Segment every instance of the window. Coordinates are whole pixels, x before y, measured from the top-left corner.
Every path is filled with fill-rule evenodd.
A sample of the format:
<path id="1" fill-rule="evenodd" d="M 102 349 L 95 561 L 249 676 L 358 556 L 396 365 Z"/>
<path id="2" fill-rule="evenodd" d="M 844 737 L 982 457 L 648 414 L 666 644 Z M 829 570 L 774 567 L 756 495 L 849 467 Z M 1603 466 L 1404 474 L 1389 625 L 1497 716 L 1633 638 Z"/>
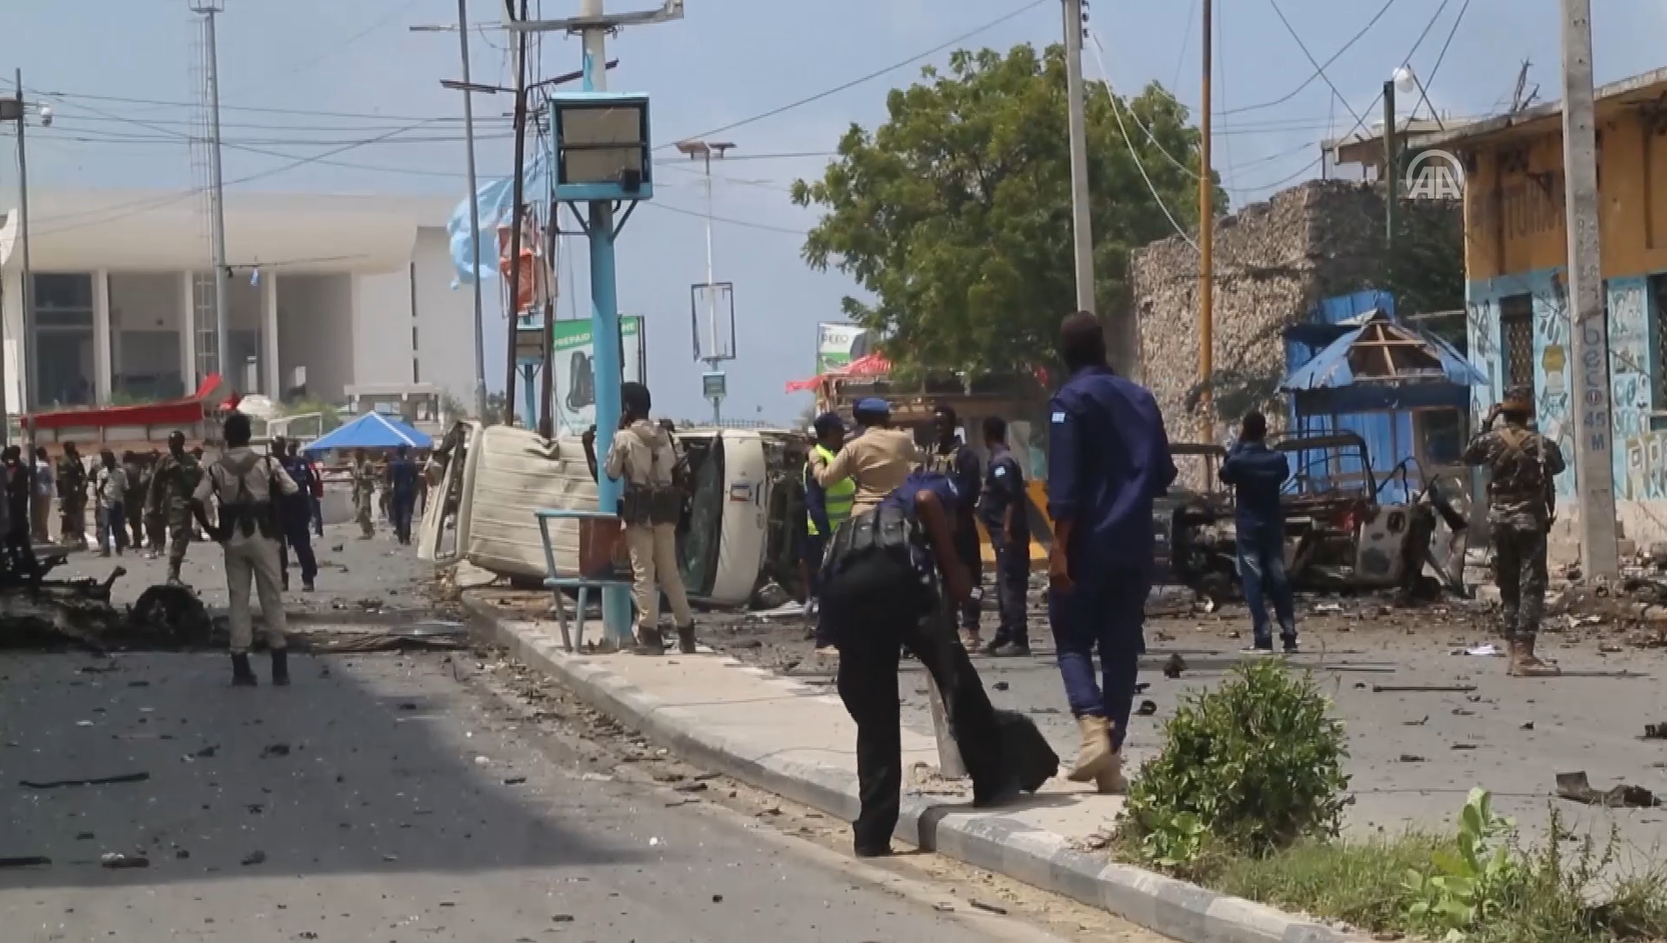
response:
<path id="1" fill-rule="evenodd" d="M 1500 314 L 1504 389 L 1520 386 L 1534 387 L 1533 348 L 1533 315 L 1531 295 L 1521 294 L 1500 299 Z"/>
<path id="2" fill-rule="evenodd" d="M 37 274 L 33 279 L 35 318 L 37 326 L 50 327 L 90 328 L 93 324 L 93 291 L 92 276 L 72 274 Z"/>

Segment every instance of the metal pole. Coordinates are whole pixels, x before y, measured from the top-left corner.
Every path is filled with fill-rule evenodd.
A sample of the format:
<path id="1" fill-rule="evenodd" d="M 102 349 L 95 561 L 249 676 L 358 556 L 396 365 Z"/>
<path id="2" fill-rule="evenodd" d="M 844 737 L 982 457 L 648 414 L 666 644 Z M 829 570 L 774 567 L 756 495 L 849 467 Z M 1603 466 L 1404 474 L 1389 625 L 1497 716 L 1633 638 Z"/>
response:
<path id="1" fill-rule="evenodd" d="M 592 325 L 598 455 L 607 455 L 620 422 L 622 367 L 615 262 L 615 216 L 613 203 L 600 201 L 589 203 L 590 274 L 592 297 Z M 597 92 L 606 91 L 606 27 L 589 27 L 583 30 L 583 58 L 584 90 Z M 603 615 L 606 634 L 617 646 L 630 644 L 631 601 L 625 589 L 616 587 L 603 590 Z M 603 475 L 599 483 L 599 509 L 614 512 L 622 493 L 622 484 Z M 604 12 L 604 0 L 582 0 L 580 16 L 600 18 Z"/>
<path id="2" fill-rule="evenodd" d="M 214 268 L 216 351 L 216 372 L 229 381 L 229 321 L 222 164 L 216 30 L 216 11 L 212 6 L 204 9 L 208 66 L 207 77 L 210 104 L 210 157 L 212 213 L 212 260 Z"/>
<path id="3" fill-rule="evenodd" d="M 1398 144 L 1397 140 L 1395 82 L 1390 80 L 1383 83 L 1384 129 L 1383 137 L 1384 149 L 1384 163 L 1386 242 L 1386 260 L 1392 261 L 1393 252 L 1395 247 L 1399 176 Z"/>
<path id="4" fill-rule="evenodd" d="M 484 423 L 488 405 L 488 399 L 484 347 L 483 281 L 481 273 L 481 241 L 478 187 L 472 101 L 470 56 L 467 0 L 458 0 L 459 31 L 463 92 L 466 148 L 466 166 L 473 249 L 473 300 L 476 386 L 475 395 L 475 417 Z"/>
<path id="5" fill-rule="evenodd" d="M 26 467 L 30 470 L 29 509 L 31 515 L 36 498 L 34 484 L 36 471 L 34 423 L 35 399 L 33 395 L 35 324 L 33 273 L 30 251 L 30 218 L 28 206 L 28 181 L 26 137 L 27 113 L 20 68 L 15 71 L 17 107 L 17 154 L 19 170 L 19 237 L 21 257 L 20 301 L 22 308 L 23 343 L 19 345 L 21 362 L 20 379 L 24 390 L 22 398 L 23 413 L 20 431 L 24 441 Z M 9 437 L 9 430 L 0 429 L 0 438 Z"/>
<path id="6" fill-rule="evenodd" d="M 560 207 L 553 199 L 547 198 L 545 202 L 550 215 L 546 231 L 546 246 L 545 259 L 552 277 L 549 281 L 551 289 L 546 296 L 543 314 L 544 319 L 541 346 L 543 369 L 541 378 L 539 431 L 541 436 L 552 440 L 556 435 L 555 403 L 553 369 L 553 349 L 555 330 L 557 280 L 554 275 L 560 271 L 560 248 L 556 225 Z"/>
<path id="7" fill-rule="evenodd" d="M 1083 19 L 1082 0 L 1064 0 L 1064 25 L 1067 65 L 1067 86 L 1070 148 L 1076 302 L 1079 310 L 1094 313 L 1096 309 L 1092 229 L 1086 134 L 1085 95 L 1082 65 Z"/>
<path id="8" fill-rule="evenodd" d="M 519 292 L 522 270 L 521 260 L 525 157 L 527 33 L 516 33 L 517 69 L 514 113 L 515 139 L 513 198 L 511 245 L 511 275 L 508 296 L 508 342 L 505 407 L 507 423 L 514 410 L 516 378 L 518 364 L 517 343 L 519 324 Z M 527 0 L 520 0 L 520 19 L 525 20 L 528 15 Z M 527 428 L 535 428 L 536 415 L 529 415 L 525 418 Z"/>
<path id="9" fill-rule="evenodd" d="M 1582 574 L 1587 580 L 1619 576 L 1618 539 L 1612 465 L 1612 417 L 1608 337 L 1601 254 L 1590 9 L 1589 0 L 1562 0 L 1563 84 L 1563 130 L 1568 250 L 1568 308 L 1571 314 L 1572 368 L 1576 373 L 1571 407 L 1579 416 L 1574 437 L 1575 481 L 1579 491 L 1579 530 L 1581 541 Z"/>
<path id="10" fill-rule="evenodd" d="M 1200 250 L 1199 311 L 1201 406 L 1202 435 L 1205 442 L 1214 442 L 1213 392 L 1211 386 L 1214 370 L 1213 343 L 1213 299 L 1214 277 L 1213 242 L 1212 89 L 1213 27 L 1212 0 L 1202 0 L 1202 50 L 1199 209 L 1199 246 Z"/>

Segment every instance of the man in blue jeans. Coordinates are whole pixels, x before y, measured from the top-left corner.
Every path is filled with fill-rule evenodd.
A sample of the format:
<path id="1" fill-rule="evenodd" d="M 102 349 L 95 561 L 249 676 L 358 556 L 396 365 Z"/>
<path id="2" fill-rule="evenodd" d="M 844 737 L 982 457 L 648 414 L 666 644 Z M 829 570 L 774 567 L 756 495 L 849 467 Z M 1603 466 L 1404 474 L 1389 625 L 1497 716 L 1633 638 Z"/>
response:
<path id="1" fill-rule="evenodd" d="M 1082 746 L 1069 780 L 1095 783 L 1102 794 L 1126 791 L 1121 752 L 1131 714 L 1140 655 L 1144 652 L 1144 607 L 1152 577 L 1154 549 L 1153 506 L 1155 498 L 1165 493 L 1177 475 L 1159 408 L 1148 389 L 1115 375 L 1108 366 L 1102 327 L 1093 315 L 1082 311 L 1066 317 L 1061 327 L 1060 354 L 1071 376 L 1050 401 L 1048 498 L 1055 533 L 1049 560 L 1049 617 L 1068 703 L 1079 724 Z M 1104 688 L 1096 683 L 1093 657 L 1098 649 Z"/>
<path id="2" fill-rule="evenodd" d="M 1282 488 L 1290 473 L 1288 457 L 1266 446 L 1267 423 L 1263 413 L 1252 411 L 1244 417 L 1238 441 L 1220 470 L 1221 481 L 1235 488 L 1236 508 L 1237 564 L 1246 602 L 1252 614 L 1254 642 L 1247 652 L 1258 654 L 1272 653 L 1273 647 L 1264 594 L 1270 597 L 1280 626 L 1284 652 L 1298 652 L 1292 589 L 1285 565 L 1284 517 L 1281 505 Z"/>

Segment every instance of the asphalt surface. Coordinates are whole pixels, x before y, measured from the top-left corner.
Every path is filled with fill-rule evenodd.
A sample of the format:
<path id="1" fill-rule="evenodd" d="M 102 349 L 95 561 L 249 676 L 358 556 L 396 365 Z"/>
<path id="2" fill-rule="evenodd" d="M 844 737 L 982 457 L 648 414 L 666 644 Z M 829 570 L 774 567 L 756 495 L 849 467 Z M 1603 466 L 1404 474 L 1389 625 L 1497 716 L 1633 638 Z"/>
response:
<path id="1" fill-rule="evenodd" d="M 707 782 L 690 771 L 639 782 L 609 772 L 552 727 L 575 710 L 547 692 L 535 707 L 509 705 L 481 679 L 507 667 L 485 652 L 294 657 L 290 689 L 266 686 L 266 658 L 255 658 L 264 686 L 232 690 L 221 654 L 58 654 L 0 653 L 0 858 L 40 857 L 50 863 L 0 867 L 0 937 L 7 940 L 462 941 L 723 941 L 1046 941 L 1058 939 L 1026 922 L 970 906 L 966 888 L 933 880 L 930 870 L 877 869 L 759 822 L 783 822 L 779 799 L 756 820 L 694 794 Z M 335 555 L 347 569 L 309 600 L 321 626 L 336 612 L 350 628 L 360 599 L 410 600 L 422 595 L 411 581 L 424 573 L 410 551 L 380 540 L 348 543 Z M 1082 917 L 1095 940 L 1156 943 L 1157 937 Z M 186 579 L 205 587 L 218 574 L 211 548 L 194 547 Z M 633 739 L 628 767 L 641 768 L 655 753 Z M 78 557 L 75 568 L 94 576 L 115 561 Z M 138 781 L 53 786 L 56 781 L 129 776 Z M 801 830 L 844 844 L 844 827 Z M 137 596 L 145 581 L 130 577 L 118 599 Z M 122 561 L 139 574 L 162 564 Z"/>
<path id="2" fill-rule="evenodd" d="M 1637 630 L 1616 624 L 1570 627 L 1566 619 L 1549 618 L 1540 653 L 1560 661 L 1566 677 L 1539 681 L 1506 678 L 1504 658 L 1456 654 L 1491 641 L 1495 616 L 1484 606 L 1452 602 L 1404 611 L 1365 598 L 1299 601 L 1299 626 L 1305 651 L 1291 663 L 1311 670 L 1347 727 L 1352 781 L 1346 827 L 1355 834 L 1415 827 L 1449 829 L 1472 786 L 1489 788 L 1501 813 L 1516 818 L 1529 838 L 1544 835 L 1554 808 L 1566 827 L 1604 838 L 1612 824 L 1619 828 L 1623 843 L 1648 856 L 1667 848 L 1667 812 L 1660 808 L 1605 811 L 1554 797 L 1556 774 L 1584 770 L 1599 791 L 1626 782 L 1667 797 L 1667 740 L 1641 740 L 1645 725 L 1667 722 L 1667 650 L 1640 646 Z M 1184 697 L 1217 684 L 1239 662 L 1250 635 L 1248 612 L 1240 605 L 1215 614 L 1188 612 L 1150 617 L 1140 680 L 1150 686 L 1136 701 L 1151 700 L 1156 714 L 1132 719 L 1128 752 L 1135 766 L 1161 748 L 1164 724 Z M 995 706 L 1030 713 L 1062 757 L 1074 756 L 1078 733 L 1067 708 L 1040 596 L 1033 593 L 1031 612 L 1032 658 L 974 658 Z M 835 664 L 812 656 L 802 621 L 787 618 L 771 622 L 710 616 L 707 637 L 734 655 L 812 683 L 832 683 Z M 905 722 L 923 734 L 932 731 L 926 689 L 918 664 L 907 661 L 902 689 Z M 1167 679 L 1160 668 L 1176 653 L 1189 667 L 1177 680 Z M 1374 686 L 1464 688 L 1475 690 L 1375 691 Z M 994 611 L 984 613 L 984 637 L 994 634 Z"/>

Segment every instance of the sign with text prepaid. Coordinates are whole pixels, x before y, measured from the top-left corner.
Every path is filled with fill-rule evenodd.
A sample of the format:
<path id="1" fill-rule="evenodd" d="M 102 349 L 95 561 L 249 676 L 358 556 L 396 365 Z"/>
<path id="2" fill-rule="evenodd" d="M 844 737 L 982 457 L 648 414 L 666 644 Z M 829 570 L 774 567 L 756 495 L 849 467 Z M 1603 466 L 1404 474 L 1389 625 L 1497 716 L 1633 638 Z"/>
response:
<path id="1" fill-rule="evenodd" d="M 1431 149 L 1418 153 L 1409 163 L 1405 175 L 1404 188 L 1408 197 L 1418 199 L 1460 200 L 1464 196 L 1465 172 L 1462 161 L 1455 155 L 1445 150 Z"/>
<path id="2" fill-rule="evenodd" d="M 824 322 L 818 325 L 817 365 L 816 371 L 819 375 L 847 365 L 852 361 L 870 353 L 872 346 L 872 334 L 857 324 Z"/>
<path id="3" fill-rule="evenodd" d="M 590 319 L 555 321 L 552 362 L 555 370 L 553 378 L 559 434 L 579 435 L 595 423 L 595 396 L 597 384 L 603 381 L 594 370 L 595 351 Z M 627 316 L 620 319 L 622 377 L 625 382 L 643 382 L 646 374 L 646 357 L 643 317 Z"/>

